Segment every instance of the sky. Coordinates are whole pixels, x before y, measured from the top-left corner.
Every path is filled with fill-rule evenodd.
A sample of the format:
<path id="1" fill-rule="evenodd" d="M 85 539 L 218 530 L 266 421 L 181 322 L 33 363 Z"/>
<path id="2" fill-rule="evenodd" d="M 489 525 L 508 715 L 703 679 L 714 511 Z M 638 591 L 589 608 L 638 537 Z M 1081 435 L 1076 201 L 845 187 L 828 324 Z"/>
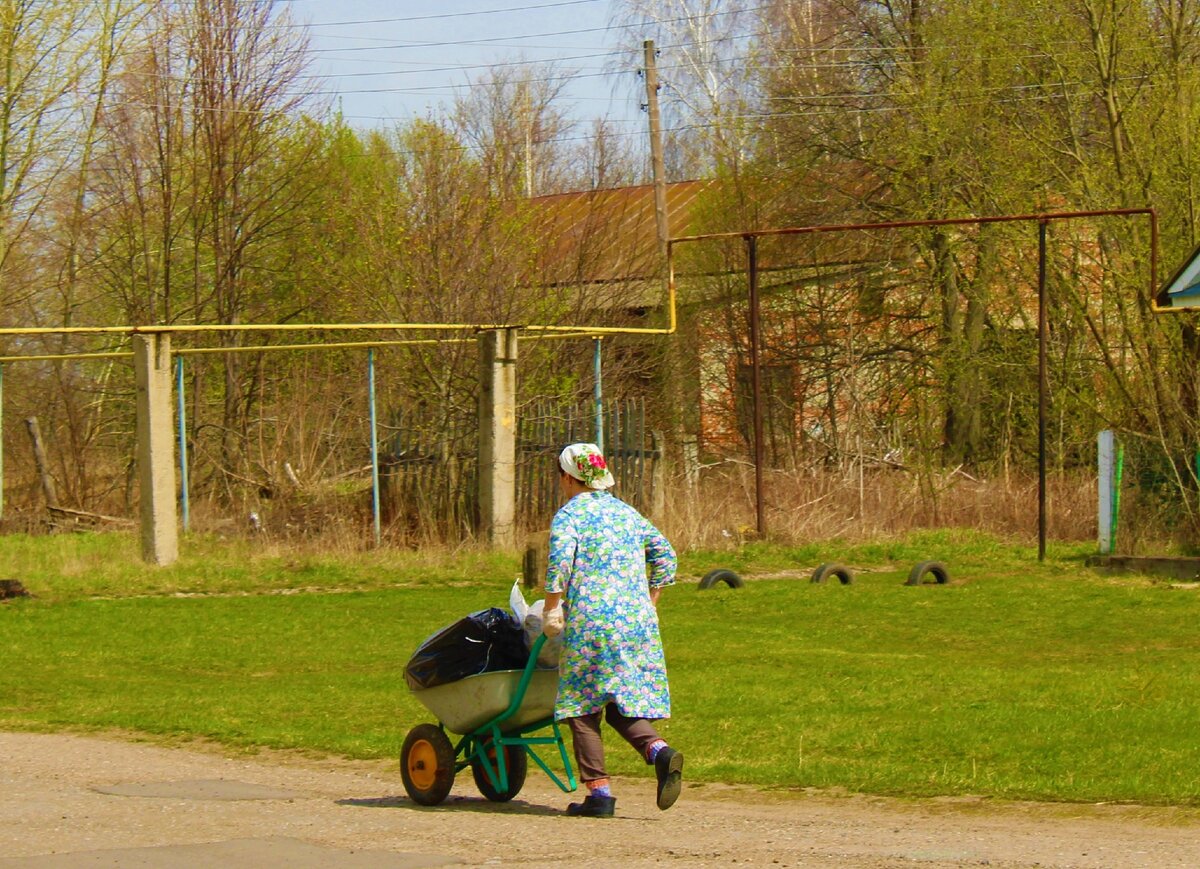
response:
<path id="1" fill-rule="evenodd" d="M 621 47 L 640 50 L 640 35 L 630 29 L 611 26 L 612 0 L 322 0 L 283 0 L 296 21 L 308 23 L 313 60 L 310 72 L 323 77 L 321 91 L 330 92 L 351 125 L 362 128 L 383 127 L 428 114 L 442 115 L 458 90 L 487 72 L 488 64 L 558 60 L 563 72 L 572 74 L 565 86 L 563 107 L 578 121 L 605 116 L 620 130 L 644 135 L 643 82 L 636 74 L 633 60 L 625 60 L 627 72 L 613 71 Z"/>

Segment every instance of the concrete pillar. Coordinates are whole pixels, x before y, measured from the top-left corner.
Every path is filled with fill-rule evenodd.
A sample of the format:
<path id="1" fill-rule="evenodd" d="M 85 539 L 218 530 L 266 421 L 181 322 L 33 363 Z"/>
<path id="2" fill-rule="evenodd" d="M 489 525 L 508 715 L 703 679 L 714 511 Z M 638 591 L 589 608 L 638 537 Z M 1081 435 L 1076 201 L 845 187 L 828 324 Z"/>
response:
<path id="1" fill-rule="evenodd" d="M 164 566 L 173 563 L 178 558 L 178 533 L 176 521 L 176 485 L 174 455 L 170 338 L 168 334 L 138 334 L 133 337 L 135 365 L 137 459 L 140 494 L 140 529 L 143 560 Z"/>
<path id="2" fill-rule="evenodd" d="M 481 533 L 495 547 L 511 547 L 515 545 L 516 489 L 516 375 L 518 329 L 510 328 L 482 332 L 479 336 L 480 380 L 478 489 Z"/>
<path id="3" fill-rule="evenodd" d="M 1115 470 L 1115 436 L 1113 430 L 1103 430 L 1098 435 L 1098 547 L 1100 554 L 1107 555 L 1113 552 L 1113 497 Z"/>

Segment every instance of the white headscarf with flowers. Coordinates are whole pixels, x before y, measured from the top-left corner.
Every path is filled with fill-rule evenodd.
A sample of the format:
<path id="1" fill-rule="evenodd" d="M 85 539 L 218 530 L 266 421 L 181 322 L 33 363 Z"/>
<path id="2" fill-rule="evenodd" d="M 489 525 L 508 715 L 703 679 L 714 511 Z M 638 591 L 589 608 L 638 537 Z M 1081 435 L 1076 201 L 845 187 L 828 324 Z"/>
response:
<path id="1" fill-rule="evenodd" d="M 602 490 L 613 486 L 615 481 L 608 468 L 601 450 L 593 443 L 575 443 L 564 448 L 559 458 L 559 464 L 563 471 L 582 482 L 591 489 Z"/>

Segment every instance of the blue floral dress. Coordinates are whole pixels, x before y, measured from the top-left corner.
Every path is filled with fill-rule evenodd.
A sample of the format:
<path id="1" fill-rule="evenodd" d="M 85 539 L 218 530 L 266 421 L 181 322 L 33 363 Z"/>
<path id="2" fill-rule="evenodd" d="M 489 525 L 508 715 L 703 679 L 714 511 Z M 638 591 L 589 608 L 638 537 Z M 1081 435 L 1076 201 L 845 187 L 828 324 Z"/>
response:
<path id="1" fill-rule="evenodd" d="M 650 599 L 649 590 L 674 583 L 677 562 L 675 552 L 665 537 L 636 510 L 607 492 L 595 491 L 575 495 L 556 513 L 551 526 L 546 592 L 564 594 L 565 625 L 558 694 L 554 712 L 557 721 L 597 712 L 611 700 L 626 717 L 657 719 L 670 717 L 670 702 L 665 663 L 656 610 Z"/>

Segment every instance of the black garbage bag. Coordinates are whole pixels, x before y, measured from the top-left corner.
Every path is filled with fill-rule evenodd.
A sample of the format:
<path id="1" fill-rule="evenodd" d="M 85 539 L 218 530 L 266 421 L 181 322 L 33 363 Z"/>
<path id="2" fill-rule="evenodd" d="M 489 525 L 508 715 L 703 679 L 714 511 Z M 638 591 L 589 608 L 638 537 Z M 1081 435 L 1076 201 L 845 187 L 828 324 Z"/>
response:
<path id="1" fill-rule="evenodd" d="M 478 673 L 525 668 L 529 654 L 524 642 L 524 633 L 505 610 L 496 607 L 471 614 L 443 628 L 426 639 L 413 654 L 405 668 L 405 679 L 411 689 L 418 690 L 452 682 Z"/>

